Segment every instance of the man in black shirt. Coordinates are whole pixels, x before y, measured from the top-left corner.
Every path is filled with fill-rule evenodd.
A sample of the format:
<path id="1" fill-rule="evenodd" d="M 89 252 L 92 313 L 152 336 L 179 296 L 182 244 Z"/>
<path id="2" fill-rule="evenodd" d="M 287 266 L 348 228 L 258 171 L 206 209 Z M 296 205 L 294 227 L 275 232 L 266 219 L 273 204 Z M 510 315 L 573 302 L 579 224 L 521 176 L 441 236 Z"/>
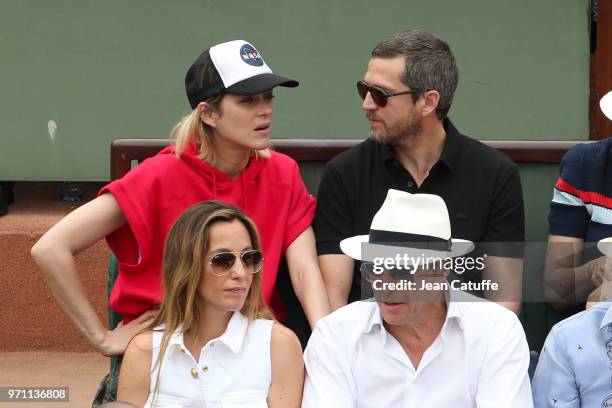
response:
<path id="1" fill-rule="evenodd" d="M 438 194 L 445 200 L 451 219 L 452 235 L 478 243 L 476 253 L 486 254 L 485 268 L 480 276 L 463 276 L 468 280 L 490 279 L 500 284 L 498 292 L 484 292 L 485 296 L 517 312 L 520 308 L 522 277 L 522 246 L 515 244 L 524 241 L 524 215 L 521 185 L 517 166 L 505 155 L 477 141 L 460 134 L 447 117 L 457 83 L 458 73 L 454 57 L 447 43 L 432 34 L 420 31 L 405 31 L 385 40 L 374 48 L 364 78 L 357 86 L 370 127 L 370 138 L 337 156 L 327 164 L 319 189 L 317 211 L 314 224 L 320 264 L 333 310 L 360 298 L 360 270 L 352 259 L 342 254 L 338 243 L 346 237 L 368 233 L 372 218 L 385 199 L 388 189 L 392 188 L 414 193 Z"/>

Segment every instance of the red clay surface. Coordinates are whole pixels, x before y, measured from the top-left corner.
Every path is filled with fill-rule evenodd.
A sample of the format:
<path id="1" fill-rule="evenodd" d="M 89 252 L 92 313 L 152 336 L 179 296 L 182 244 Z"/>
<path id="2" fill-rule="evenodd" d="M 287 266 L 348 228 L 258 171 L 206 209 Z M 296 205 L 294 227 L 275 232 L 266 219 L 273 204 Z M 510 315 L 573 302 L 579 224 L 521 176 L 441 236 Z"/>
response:
<path id="1" fill-rule="evenodd" d="M 43 407 L 89 407 L 100 381 L 109 369 L 109 359 L 92 351 L 55 302 L 41 274 L 30 258 L 30 248 L 43 233 L 65 215 L 82 203 L 68 203 L 57 200 L 56 183 L 35 183 L 17 182 L 15 190 L 16 200 L 8 215 L 0 218 L 0 387 L 40 387 L 63 386 L 69 387 L 69 402 L 40 403 L 10 402 L 0 402 L 0 408 L 9 407 L 24 408 Z M 78 255 L 77 268 L 88 296 L 103 322 L 107 321 L 106 279 L 109 250 L 103 241 Z M 93 198 L 100 185 L 88 184 L 85 189 L 85 200 Z"/>
<path id="2" fill-rule="evenodd" d="M 108 371 L 109 363 L 107 358 L 95 353 L 65 353 L 43 352 L 18 352 L 14 353 L 0 353 L 0 387 L 69 387 L 69 402 L 48 402 L 44 403 L 38 402 L 0 402 L 0 408 L 11 407 L 19 408 L 62 407 L 89 407 L 101 380 Z"/>
<path id="3" fill-rule="evenodd" d="M 15 187 L 16 202 L 10 207 L 9 214 L 0 218 L 0 352 L 41 350 L 54 351 L 86 352 L 92 350 L 66 317 L 53 298 L 40 272 L 30 257 L 30 248 L 43 233 L 66 214 L 82 203 L 71 203 L 58 201 L 55 183 L 18 182 Z M 107 321 L 107 307 L 106 286 L 109 249 L 103 241 L 77 256 L 77 269 L 88 297 L 103 322 Z M 87 184 L 85 200 L 93 198 L 100 185 Z M 0 363 L 0 372 L 5 372 L 4 365 Z"/>

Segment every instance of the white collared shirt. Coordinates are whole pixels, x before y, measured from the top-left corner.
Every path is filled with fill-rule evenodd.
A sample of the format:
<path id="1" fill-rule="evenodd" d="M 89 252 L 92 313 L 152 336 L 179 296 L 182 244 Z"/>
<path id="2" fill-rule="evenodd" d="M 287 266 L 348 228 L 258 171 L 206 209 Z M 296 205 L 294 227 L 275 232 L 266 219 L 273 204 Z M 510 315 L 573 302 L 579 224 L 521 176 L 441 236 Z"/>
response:
<path id="1" fill-rule="evenodd" d="M 340 309 L 319 321 L 310 339 L 304 355 L 307 373 L 302 408 L 400 407 L 405 408 L 469 407 L 488 408 L 533 408 L 528 372 L 529 350 L 522 326 L 514 313 L 494 303 L 479 301 L 472 297 L 470 301 L 450 301 L 445 322 L 440 333 L 424 354 L 416 370 L 399 343 L 384 327 L 378 304 L 372 301 L 355 302 Z"/>
<path id="2" fill-rule="evenodd" d="M 162 330 L 153 331 L 152 369 L 149 396 L 145 407 L 222 408 L 265 408 L 271 382 L 271 363 L 270 344 L 273 321 L 260 319 L 249 323 L 248 319 L 239 312 L 234 312 L 223 335 L 210 341 L 202 348 L 197 362 L 184 344 L 182 330 L 178 329 L 171 337 L 162 364 L 158 391 L 155 395 L 159 367 L 157 363 L 163 334 Z"/>

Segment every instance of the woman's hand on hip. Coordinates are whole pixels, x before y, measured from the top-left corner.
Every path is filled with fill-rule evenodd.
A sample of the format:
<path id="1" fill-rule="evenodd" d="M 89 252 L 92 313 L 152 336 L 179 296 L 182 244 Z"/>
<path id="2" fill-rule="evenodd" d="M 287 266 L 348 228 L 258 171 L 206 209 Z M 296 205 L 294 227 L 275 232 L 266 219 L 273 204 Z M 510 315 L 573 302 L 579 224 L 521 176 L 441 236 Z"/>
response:
<path id="1" fill-rule="evenodd" d="M 97 348 L 99 352 L 106 356 L 111 356 L 124 354 L 130 341 L 139 333 L 143 331 L 149 327 L 157 316 L 159 312 L 159 309 L 155 309 L 145 312 L 135 319 L 124 325 L 122 320 L 114 330 L 108 330 L 105 336 Z"/>

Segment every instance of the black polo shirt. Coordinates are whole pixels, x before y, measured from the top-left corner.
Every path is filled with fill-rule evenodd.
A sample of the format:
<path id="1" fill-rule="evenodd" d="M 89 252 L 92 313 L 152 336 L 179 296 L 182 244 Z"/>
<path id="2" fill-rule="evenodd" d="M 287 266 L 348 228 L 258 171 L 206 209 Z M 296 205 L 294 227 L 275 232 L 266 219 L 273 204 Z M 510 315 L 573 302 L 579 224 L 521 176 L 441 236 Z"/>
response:
<path id="1" fill-rule="evenodd" d="M 444 122 L 446 138 L 441 157 L 430 171 L 428 176 L 419 188 L 411 175 L 396 158 L 393 146 L 376 142 L 370 138 L 337 156 L 327 163 L 318 192 L 318 202 L 314 224 L 318 254 L 341 254 L 339 243 L 342 239 L 353 236 L 368 234 L 372 218 L 382 205 L 390 188 L 416 193 L 437 194 L 445 200 L 451 221 L 452 237 L 466 239 L 475 242 L 524 242 L 524 215 L 522 191 L 518 167 L 504 154 L 478 141 L 460 134 L 447 118 Z M 349 301 L 357 300 L 360 296 L 358 263 L 357 261 Z M 517 256 L 516 245 L 511 252 L 504 253 L 504 246 L 487 247 L 487 255 Z"/>

